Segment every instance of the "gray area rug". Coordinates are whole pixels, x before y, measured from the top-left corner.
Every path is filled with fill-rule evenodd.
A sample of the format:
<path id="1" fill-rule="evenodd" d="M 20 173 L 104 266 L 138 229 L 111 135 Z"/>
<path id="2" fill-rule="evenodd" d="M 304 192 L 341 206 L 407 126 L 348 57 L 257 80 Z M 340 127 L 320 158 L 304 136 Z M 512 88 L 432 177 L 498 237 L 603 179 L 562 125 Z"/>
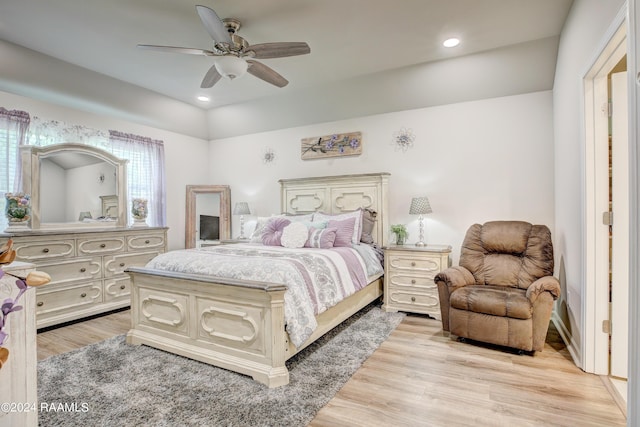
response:
<path id="1" fill-rule="evenodd" d="M 398 313 L 386 313 L 373 303 L 343 323 L 287 362 L 290 373 L 290 384 L 272 390 L 245 376 L 145 346 L 131 346 L 126 344 L 122 335 L 67 353 L 48 358 L 38 363 L 38 400 L 60 408 L 66 404 L 66 411 L 44 411 L 39 414 L 40 426 L 303 426 L 311 421 L 319 409 L 325 405 L 397 326 L 405 315 Z"/>

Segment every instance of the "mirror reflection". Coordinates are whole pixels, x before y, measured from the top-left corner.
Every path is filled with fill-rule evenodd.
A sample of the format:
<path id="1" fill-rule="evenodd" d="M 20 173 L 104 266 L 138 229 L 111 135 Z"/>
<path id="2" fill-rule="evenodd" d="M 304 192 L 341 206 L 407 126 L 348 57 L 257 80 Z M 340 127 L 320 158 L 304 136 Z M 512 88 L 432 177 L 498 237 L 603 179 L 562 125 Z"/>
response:
<path id="1" fill-rule="evenodd" d="M 196 195 L 196 230 L 197 240 L 196 247 L 201 247 L 203 243 L 208 244 L 214 243 L 220 241 L 220 194 L 216 193 L 201 193 Z"/>
<path id="2" fill-rule="evenodd" d="M 84 153 L 74 152 L 60 152 L 41 158 L 40 167 L 41 223 L 56 223 L 82 221 L 86 222 L 110 220 L 114 221 L 117 214 L 109 218 L 109 212 L 103 212 L 103 196 L 113 196 L 117 193 L 116 172 L 116 167 L 96 157 Z"/>

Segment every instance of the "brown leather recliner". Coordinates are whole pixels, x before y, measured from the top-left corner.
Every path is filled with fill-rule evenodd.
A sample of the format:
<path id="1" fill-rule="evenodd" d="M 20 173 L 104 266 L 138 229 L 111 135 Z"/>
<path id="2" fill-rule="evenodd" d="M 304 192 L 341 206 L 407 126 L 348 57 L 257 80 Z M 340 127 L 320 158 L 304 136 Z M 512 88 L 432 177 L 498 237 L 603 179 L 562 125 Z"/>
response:
<path id="1" fill-rule="evenodd" d="M 553 250 L 550 230 L 545 225 L 535 225 L 520 221 L 495 221 L 470 226 L 462 245 L 459 266 L 451 267 L 436 275 L 435 280 L 438 287 L 443 328 L 456 336 L 527 351 L 542 351 L 544 346 L 554 301 L 560 294 L 560 283 L 553 275 L 554 265 Z"/>

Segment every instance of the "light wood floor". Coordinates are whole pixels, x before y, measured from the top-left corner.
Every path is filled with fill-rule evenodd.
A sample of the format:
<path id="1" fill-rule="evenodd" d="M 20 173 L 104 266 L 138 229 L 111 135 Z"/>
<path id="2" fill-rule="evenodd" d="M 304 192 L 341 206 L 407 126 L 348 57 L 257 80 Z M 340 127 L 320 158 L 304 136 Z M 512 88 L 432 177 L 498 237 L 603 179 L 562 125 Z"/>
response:
<path id="1" fill-rule="evenodd" d="M 574 365 L 565 346 L 552 328 L 549 333 L 544 351 L 533 356 L 523 355 L 475 344 L 457 342 L 443 335 L 440 322 L 423 316 L 408 315 L 402 323 L 363 365 L 328 404 L 317 415 L 310 425 L 316 426 L 546 426 L 625 426 L 627 421 L 599 376 L 584 373 Z M 41 359 L 87 345 L 127 331 L 130 327 L 129 310 L 39 333 L 38 338 L 38 358 Z"/>

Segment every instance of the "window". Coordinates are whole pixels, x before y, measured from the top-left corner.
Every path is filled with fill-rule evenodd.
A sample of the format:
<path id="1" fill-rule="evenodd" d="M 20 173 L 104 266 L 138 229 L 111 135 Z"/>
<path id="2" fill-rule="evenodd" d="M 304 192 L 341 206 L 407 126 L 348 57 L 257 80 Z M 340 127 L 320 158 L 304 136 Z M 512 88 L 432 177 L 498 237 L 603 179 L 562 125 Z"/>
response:
<path id="1" fill-rule="evenodd" d="M 19 168 L 19 145 L 23 144 L 26 135 L 26 131 L 30 121 L 29 114 L 23 111 L 14 110 L 10 111 L 0 107 L 0 231 L 5 230 L 8 224 L 4 214 L 5 210 L 5 193 L 17 191 L 19 186 L 19 179 L 16 179 L 21 172 Z"/>

